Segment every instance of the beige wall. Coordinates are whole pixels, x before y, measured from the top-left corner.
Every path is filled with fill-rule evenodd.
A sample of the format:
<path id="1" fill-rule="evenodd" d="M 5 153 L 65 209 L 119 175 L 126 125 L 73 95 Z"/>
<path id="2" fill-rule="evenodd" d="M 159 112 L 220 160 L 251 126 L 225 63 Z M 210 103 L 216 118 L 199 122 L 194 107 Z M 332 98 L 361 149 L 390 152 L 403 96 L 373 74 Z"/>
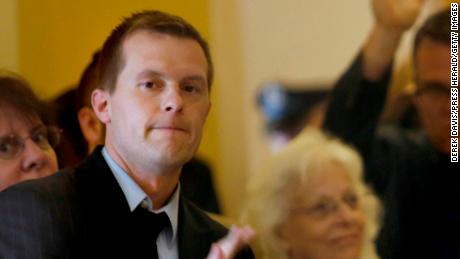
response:
<path id="1" fill-rule="evenodd" d="M 211 45 L 213 50 L 216 72 L 217 87 L 213 90 L 215 94 L 214 102 L 219 108 L 215 109 L 217 121 L 217 140 L 220 144 L 218 162 L 220 171 L 216 178 L 220 191 L 225 211 L 232 217 L 237 217 L 244 194 L 246 176 L 248 171 L 248 159 L 252 159 L 248 152 L 248 146 L 245 129 L 247 123 L 246 110 L 248 105 L 245 105 L 244 100 L 247 95 L 247 87 L 244 83 L 245 77 L 244 65 L 246 61 L 243 48 L 242 31 L 245 21 L 239 17 L 240 9 L 236 1 L 223 1 L 217 0 L 210 3 L 210 21 Z"/>
<path id="2" fill-rule="evenodd" d="M 17 72 L 18 68 L 18 64 L 17 29 L 17 8 L 15 0 L 2 0 L 0 7 L 0 61 L 0 69 L 5 69 L 11 71 Z"/>

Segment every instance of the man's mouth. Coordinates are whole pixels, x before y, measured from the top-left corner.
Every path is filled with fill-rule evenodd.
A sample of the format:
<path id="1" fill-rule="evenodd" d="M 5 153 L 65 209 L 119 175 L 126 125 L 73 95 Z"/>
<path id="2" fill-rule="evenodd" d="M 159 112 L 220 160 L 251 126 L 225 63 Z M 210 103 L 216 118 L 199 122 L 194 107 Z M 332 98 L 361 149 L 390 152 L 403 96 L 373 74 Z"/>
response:
<path id="1" fill-rule="evenodd" d="M 184 128 L 175 126 L 157 126 L 152 128 L 154 129 L 152 130 L 157 131 L 174 132 L 180 132 L 185 133 L 189 132 Z"/>

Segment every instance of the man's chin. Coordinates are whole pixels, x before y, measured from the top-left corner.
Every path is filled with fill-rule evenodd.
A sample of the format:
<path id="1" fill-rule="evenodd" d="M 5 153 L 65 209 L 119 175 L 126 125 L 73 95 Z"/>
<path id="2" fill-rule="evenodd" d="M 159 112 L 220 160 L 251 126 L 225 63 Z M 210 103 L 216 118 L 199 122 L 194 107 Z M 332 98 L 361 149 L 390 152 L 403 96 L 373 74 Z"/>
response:
<path id="1" fill-rule="evenodd" d="M 181 167 L 190 160 L 191 160 L 192 156 L 193 155 L 186 154 L 182 154 L 179 152 L 180 153 L 176 153 L 164 154 L 156 158 L 159 164 L 170 167 Z"/>

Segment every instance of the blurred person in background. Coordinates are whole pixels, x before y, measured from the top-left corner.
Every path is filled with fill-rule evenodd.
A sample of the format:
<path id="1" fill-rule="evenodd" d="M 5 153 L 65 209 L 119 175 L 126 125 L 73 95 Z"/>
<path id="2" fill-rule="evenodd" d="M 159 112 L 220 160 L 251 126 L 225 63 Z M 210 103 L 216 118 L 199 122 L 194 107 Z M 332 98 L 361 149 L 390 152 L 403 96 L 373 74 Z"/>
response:
<path id="1" fill-rule="evenodd" d="M 88 155 L 86 142 L 81 132 L 77 117 L 77 112 L 75 103 L 76 97 L 76 88 L 70 88 L 70 89 L 59 95 L 50 102 L 56 123 L 62 131 L 60 143 L 55 148 L 58 159 L 59 168 L 63 168 L 74 167 L 84 159 Z"/>
<path id="2" fill-rule="evenodd" d="M 54 127 L 49 116 L 49 112 L 46 107 L 33 92 L 27 82 L 17 75 L 4 71 L 0 72 L 0 191 L 18 182 L 47 176 L 52 174 L 58 170 L 57 158 L 53 147 L 58 144 L 60 133 L 58 129 Z"/>
<path id="3" fill-rule="evenodd" d="M 391 76 L 391 65 L 402 35 L 413 25 L 425 1 L 415 0 L 373 0 L 375 24 L 362 50 L 348 71 L 340 79 L 331 94 L 330 102 L 325 118 L 324 128 L 357 148 L 365 161 L 365 178 L 372 186 L 383 202 L 385 211 L 382 228 L 378 238 L 378 252 L 383 259 L 430 258 L 445 259 L 460 258 L 460 179 L 458 163 L 450 163 L 450 18 L 450 10 L 443 10 L 430 16 L 416 33 L 413 50 L 415 93 L 412 98 L 421 123 L 421 129 L 403 129 L 399 127 L 380 129 L 377 124 L 384 105 Z"/>
<path id="4" fill-rule="evenodd" d="M 271 150 L 275 152 L 281 149 L 307 126 L 314 127 L 321 127 L 327 103 L 327 98 L 330 91 L 324 86 L 319 85 L 303 89 L 295 88 L 290 84 L 276 81 L 265 83 L 260 90 L 257 96 L 257 105 L 260 110 L 265 123 L 264 127 Z"/>
<path id="5" fill-rule="evenodd" d="M 104 124 L 99 121 L 91 105 L 91 95 L 94 89 L 98 87 L 99 74 L 98 67 L 100 52 L 99 50 L 94 53 L 90 62 L 85 68 L 80 78 L 76 92 L 75 107 L 76 115 L 72 116 L 78 120 L 80 133 L 84 138 L 84 144 L 81 144 L 85 150 L 87 155 L 91 153 L 98 145 L 102 145 L 104 142 L 106 130 Z"/>
<path id="6" fill-rule="evenodd" d="M 257 247 L 261 248 L 265 259 L 295 259 L 299 258 L 318 259 L 377 259 L 374 247 L 374 237 L 377 229 L 376 218 L 378 211 L 378 201 L 364 185 L 362 179 L 362 162 L 360 156 L 354 149 L 335 138 L 328 136 L 316 129 L 307 129 L 270 158 L 263 169 L 251 177 L 248 187 L 243 219 L 253 227 L 257 233 Z"/>

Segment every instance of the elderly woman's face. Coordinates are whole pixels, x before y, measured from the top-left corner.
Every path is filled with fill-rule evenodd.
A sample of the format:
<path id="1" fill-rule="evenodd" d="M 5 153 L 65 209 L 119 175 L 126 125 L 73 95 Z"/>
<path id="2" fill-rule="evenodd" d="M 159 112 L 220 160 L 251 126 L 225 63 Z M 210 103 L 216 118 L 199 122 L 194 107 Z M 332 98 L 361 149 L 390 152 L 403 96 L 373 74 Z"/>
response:
<path id="1" fill-rule="evenodd" d="M 54 151 L 49 144 L 47 138 L 46 128 L 38 117 L 29 119 L 24 118 L 13 110 L 3 108 L 0 111 L 0 191 L 16 183 L 24 180 L 33 179 L 49 175 L 57 171 L 57 159 Z"/>
<path id="2" fill-rule="evenodd" d="M 350 178 L 344 169 L 338 165 L 332 164 L 318 174 L 312 176 L 302 188 L 301 197 L 294 202 L 288 221 L 282 225 L 280 232 L 280 238 L 288 251 L 290 258 L 329 259 L 355 259 L 359 258 L 362 246 L 365 221 L 365 217 Z"/>

